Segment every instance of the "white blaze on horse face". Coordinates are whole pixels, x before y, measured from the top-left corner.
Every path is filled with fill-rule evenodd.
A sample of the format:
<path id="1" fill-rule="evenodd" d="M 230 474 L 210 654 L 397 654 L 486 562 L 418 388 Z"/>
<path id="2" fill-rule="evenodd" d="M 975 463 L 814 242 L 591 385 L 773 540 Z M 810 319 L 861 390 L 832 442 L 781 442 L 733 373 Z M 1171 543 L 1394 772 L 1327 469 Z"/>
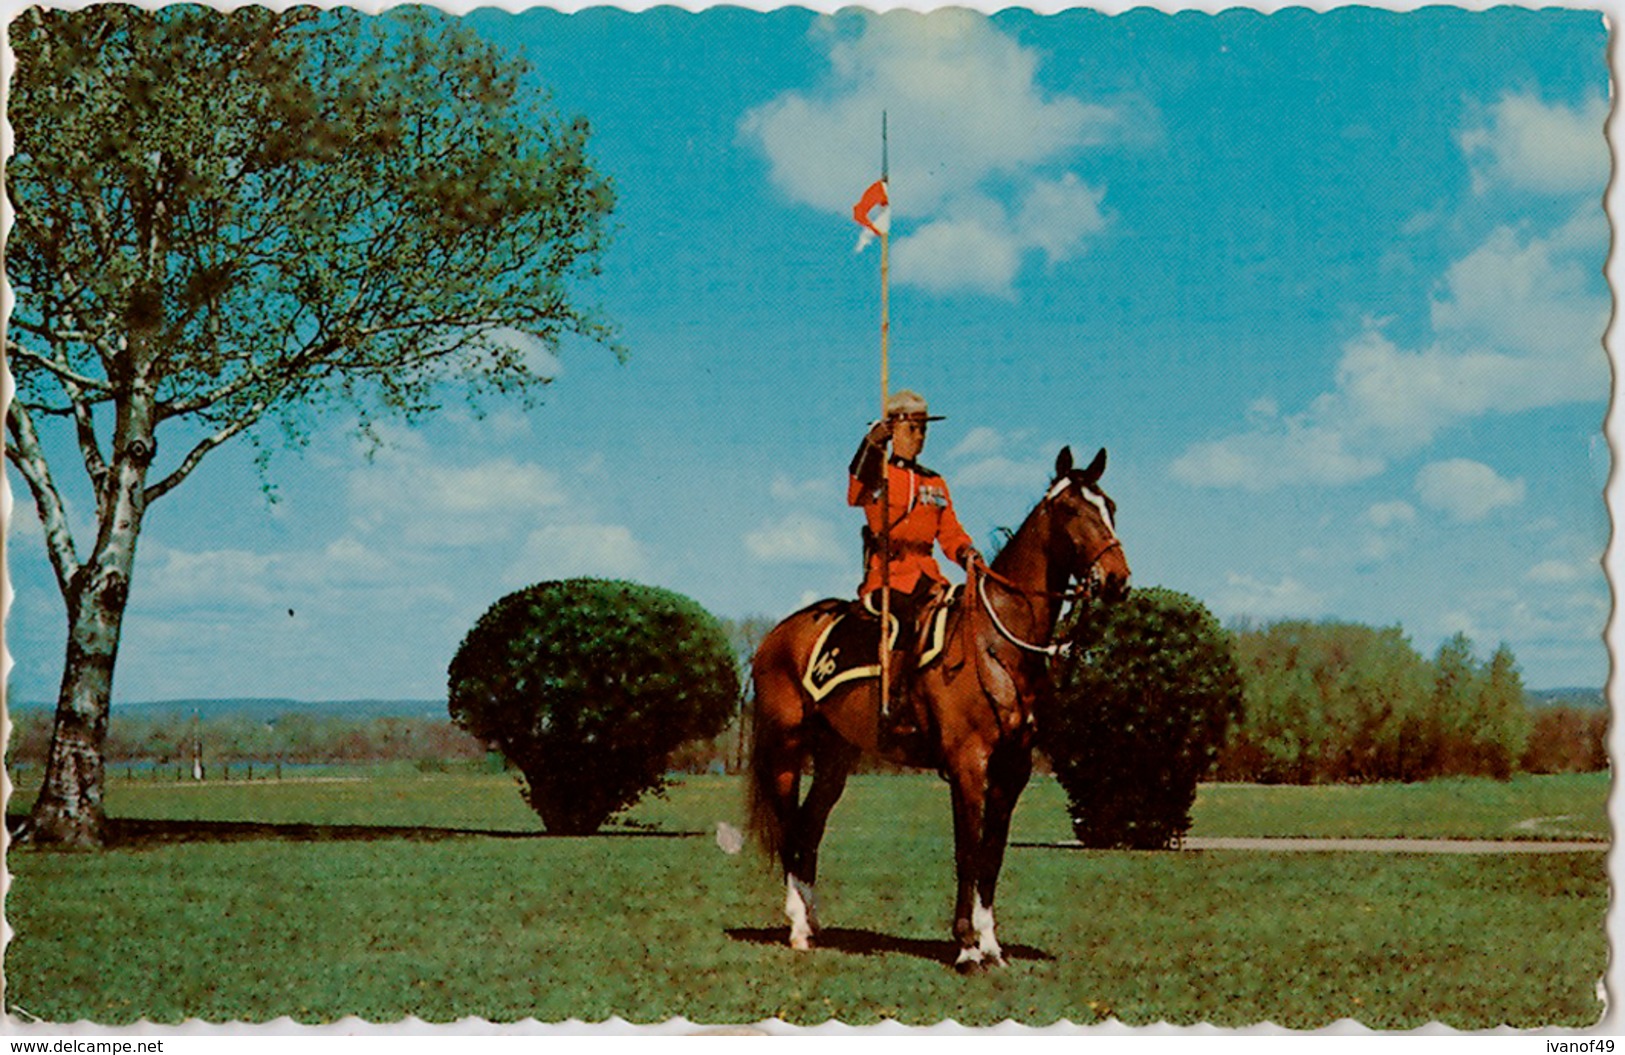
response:
<path id="1" fill-rule="evenodd" d="M 1103 495 L 1090 488 L 1081 488 L 1081 493 L 1097 510 L 1103 522 L 1115 538 L 1115 528 L 1109 508 Z"/>
<path id="2" fill-rule="evenodd" d="M 1060 494 L 1071 482 L 1070 477 L 1064 476 L 1054 483 L 1051 488 L 1046 494 L 1045 499 L 1052 500 Z"/>

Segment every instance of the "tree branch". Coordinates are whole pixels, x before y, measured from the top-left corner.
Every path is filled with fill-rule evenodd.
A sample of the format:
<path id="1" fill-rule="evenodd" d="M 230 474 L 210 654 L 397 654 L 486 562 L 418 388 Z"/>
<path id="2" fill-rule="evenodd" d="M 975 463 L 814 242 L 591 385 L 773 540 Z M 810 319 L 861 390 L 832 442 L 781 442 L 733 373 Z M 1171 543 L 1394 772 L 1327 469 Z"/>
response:
<path id="1" fill-rule="evenodd" d="M 29 485 L 45 532 L 47 550 L 63 596 L 69 596 L 72 581 L 80 566 L 64 505 L 52 479 L 49 467 L 31 416 L 20 401 L 13 399 L 6 410 L 6 421 L 14 442 L 6 446 L 6 455 L 19 470 Z"/>
<path id="2" fill-rule="evenodd" d="M 248 411 L 194 446 L 177 468 L 158 482 L 147 487 L 144 494 L 144 502 L 149 505 L 156 499 L 166 494 L 184 481 L 208 453 L 244 430 L 257 421 L 270 404 L 267 400 L 260 400 Z"/>
<path id="3" fill-rule="evenodd" d="M 7 355 L 11 358 L 35 365 L 83 391 L 91 391 L 111 396 L 114 392 L 112 385 L 105 381 L 83 375 L 72 370 L 64 363 L 28 349 L 7 337 L 5 344 Z"/>

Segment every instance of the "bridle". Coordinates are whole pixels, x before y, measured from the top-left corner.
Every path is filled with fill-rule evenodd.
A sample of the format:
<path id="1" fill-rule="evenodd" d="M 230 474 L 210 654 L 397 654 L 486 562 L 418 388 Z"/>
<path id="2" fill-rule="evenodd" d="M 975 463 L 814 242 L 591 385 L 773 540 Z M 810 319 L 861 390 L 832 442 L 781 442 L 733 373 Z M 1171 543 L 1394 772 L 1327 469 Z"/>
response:
<path id="1" fill-rule="evenodd" d="M 1010 591 L 1029 596 L 1039 596 L 1071 602 L 1093 596 L 1095 588 L 1093 573 L 1103 558 L 1114 549 L 1122 551 L 1121 541 L 1112 530 L 1112 537 L 1087 560 L 1077 585 L 1062 591 L 1026 587 L 995 571 L 983 560 L 977 560 L 979 578 L 976 587 L 978 597 L 996 629 L 1007 641 L 1026 651 L 1052 657 L 1065 654 L 1070 643 L 1037 645 L 1019 638 L 1003 624 L 987 595 L 986 584 L 988 578 Z M 1044 504 L 1049 504 L 1071 480 L 1063 477 L 1045 497 Z"/>

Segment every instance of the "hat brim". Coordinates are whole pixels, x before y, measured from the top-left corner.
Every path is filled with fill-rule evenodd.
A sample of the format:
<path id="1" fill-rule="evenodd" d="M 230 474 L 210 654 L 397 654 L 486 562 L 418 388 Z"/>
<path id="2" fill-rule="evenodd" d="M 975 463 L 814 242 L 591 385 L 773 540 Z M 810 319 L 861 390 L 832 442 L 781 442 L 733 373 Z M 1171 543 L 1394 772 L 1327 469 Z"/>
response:
<path id="1" fill-rule="evenodd" d="M 946 420 L 945 416 L 924 415 L 917 412 L 895 412 L 887 416 L 891 419 L 896 420 L 901 420 L 922 421 L 926 422 Z"/>

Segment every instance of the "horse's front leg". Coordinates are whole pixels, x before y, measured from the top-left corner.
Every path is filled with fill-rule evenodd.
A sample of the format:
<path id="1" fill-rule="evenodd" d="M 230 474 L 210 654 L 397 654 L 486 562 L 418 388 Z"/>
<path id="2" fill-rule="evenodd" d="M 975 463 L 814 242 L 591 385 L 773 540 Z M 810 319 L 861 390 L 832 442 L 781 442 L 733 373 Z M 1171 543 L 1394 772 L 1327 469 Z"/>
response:
<path id="1" fill-rule="evenodd" d="M 980 859 L 977 870 L 978 886 L 972 909 L 972 921 L 976 931 L 978 946 L 986 966 L 1003 966 L 1004 958 L 995 934 L 993 907 L 997 883 L 1008 841 L 1011 818 L 1017 801 L 1031 774 L 1031 746 L 1025 742 L 1005 741 L 995 751 L 989 766 Z"/>
<path id="2" fill-rule="evenodd" d="M 974 973 L 985 968 L 985 955 L 979 933 L 985 911 L 979 897 L 979 883 L 986 815 L 987 759 L 984 750 L 965 751 L 949 762 L 954 818 L 957 894 L 953 930 L 958 949 L 954 967 L 962 973 Z M 985 918 L 990 929 L 991 915 Z"/>
<path id="3" fill-rule="evenodd" d="M 797 950 L 810 949 L 812 938 L 819 930 L 815 889 L 818 853 L 829 814 L 843 792 L 846 780 L 857 760 L 859 750 L 830 734 L 815 747 L 813 780 L 806 798 L 798 808 L 786 854 L 786 914 L 791 926 L 790 943 Z"/>

